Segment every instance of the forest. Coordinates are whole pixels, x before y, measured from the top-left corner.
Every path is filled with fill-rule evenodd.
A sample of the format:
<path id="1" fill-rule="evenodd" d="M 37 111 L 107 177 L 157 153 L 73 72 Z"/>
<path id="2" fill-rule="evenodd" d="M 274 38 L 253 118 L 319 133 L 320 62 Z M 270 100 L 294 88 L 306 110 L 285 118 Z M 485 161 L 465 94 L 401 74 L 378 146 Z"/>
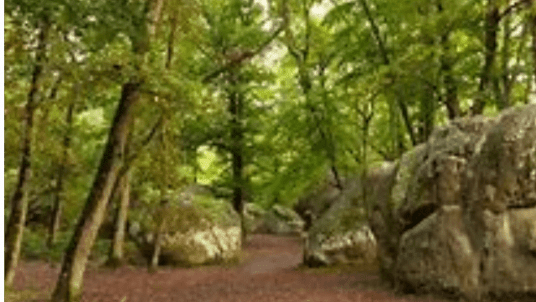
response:
<path id="1" fill-rule="evenodd" d="M 100 258 L 109 265 L 121 266 L 132 243 L 127 232 L 134 218 L 156 229 L 165 228 L 159 218 L 188 187 L 196 186 L 233 207 L 245 241 L 247 231 L 245 209 L 250 204 L 265 210 L 278 206 L 289 209 L 331 175 L 335 186 L 342 188 L 348 177 L 364 175 L 385 161 L 397 161 L 405 153 L 429 139 L 435 129 L 458 119 L 481 115 L 494 117 L 507 108 L 536 103 L 536 4 L 530 0 L 117 0 L 6 0 L 4 14 L 4 165 L 5 287 L 13 286 L 18 265 L 29 259 L 44 259 L 62 266 L 51 295 L 53 301 L 80 301 L 84 272 L 90 262 Z M 206 201 L 201 205 L 210 215 L 218 215 L 224 206 Z M 158 265 L 158 252 L 151 256 L 153 265 Z"/>

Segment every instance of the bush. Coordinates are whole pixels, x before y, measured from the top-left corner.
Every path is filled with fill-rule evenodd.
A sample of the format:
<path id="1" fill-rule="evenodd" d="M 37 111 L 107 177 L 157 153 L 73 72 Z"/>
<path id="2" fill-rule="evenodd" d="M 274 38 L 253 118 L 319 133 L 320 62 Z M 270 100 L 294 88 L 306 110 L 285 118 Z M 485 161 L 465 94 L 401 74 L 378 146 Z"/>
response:
<path id="1" fill-rule="evenodd" d="M 61 261 L 62 255 L 68 244 L 71 234 L 69 233 L 59 233 L 58 236 L 57 241 L 50 249 L 47 245 L 47 233 L 41 230 L 35 230 L 25 229 L 21 250 L 21 254 L 23 258 L 34 260 L 44 260 L 52 262 L 57 262 Z"/>
<path id="2" fill-rule="evenodd" d="M 47 232 L 41 229 L 35 230 L 25 229 L 21 250 L 21 255 L 23 259 L 38 260 L 42 260 L 52 262 L 60 262 L 72 236 L 72 231 L 66 232 L 59 232 L 56 242 L 53 246 L 49 247 L 47 245 Z M 101 260 L 106 259 L 109 247 L 110 247 L 110 240 L 102 239 L 98 239 L 94 245 L 89 259 L 96 260 Z"/>

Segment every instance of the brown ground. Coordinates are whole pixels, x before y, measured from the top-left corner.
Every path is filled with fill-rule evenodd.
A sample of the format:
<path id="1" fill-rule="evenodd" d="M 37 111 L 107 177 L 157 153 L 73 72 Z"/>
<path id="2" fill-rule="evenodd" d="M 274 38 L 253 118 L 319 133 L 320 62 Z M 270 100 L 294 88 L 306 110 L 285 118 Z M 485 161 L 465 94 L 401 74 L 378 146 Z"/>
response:
<path id="1" fill-rule="evenodd" d="M 301 261 L 302 251 L 300 240 L 296 238 L 278 237 L 267 235 L 254 235 L 247 245 L 245 261 L 237 266 L 228 267 L 164 268 L 151 274 L 144 268 L 125 267 L 114 270 L 102 268 L 88 268 L 84 281 L 83 302 L 167 302 L 171 301 L 188 302 L 239 302 L 243 301 L 262 302 L 276 301 L 281 302 L 309 301 L 314 302 L 342 301 L 363 302 L 369 301 L 388 302 L 441 302 L 442 300 L 432 298 L 394 295 L 392 291 L 382 286 L 376 273 L 325 270 L 297 268 Z M 43 262 L 27 262 L 21 264 L 15 282 L 15 289 L 41 293 L 41 298 L 52 290 L 59 269 Z"/>

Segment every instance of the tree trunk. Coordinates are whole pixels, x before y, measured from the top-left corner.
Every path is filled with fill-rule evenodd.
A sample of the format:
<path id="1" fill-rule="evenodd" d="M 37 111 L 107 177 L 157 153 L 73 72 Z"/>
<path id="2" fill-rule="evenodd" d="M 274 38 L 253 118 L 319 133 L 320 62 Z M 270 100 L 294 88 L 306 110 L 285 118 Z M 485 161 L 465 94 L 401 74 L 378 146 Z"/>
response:
<path id="1" fill-rule="evenodd" d="M 134 107 L 140 98 L 140 91 L 143 81 L 138 76 L 122 85 L 121 98 L 118 105 L 96 176 L 75 230 L 64 256 L 60 273 L 51 299 L 55 302 L 70 302 L 79 301 L 81 297 L 83 276 L 91 249 L 94 243 L 103 220 L 107 205 L 114 187 L 120 174 L 126 171 L 124 147 L 128 138 Z M 147 52 L 150 46 L 150 39 L 156 31 L 156 27 L 160 19 L 160 12 L 163 0 L 145 1 L 145 10 L 150 20 L 147 24 L 132 24 L 138 31 L 136 36 L 131 36 L 132 50 L 139 64 L 143 64 Z"/>
<path id="2" fill-rule="evenodd" d="M 68 109 L 67 107 L 66 120 L 66 130 L 62 145 L 63 151 L 60 165 L 58 169 L 58 173 L 51 219 L 49 227 L 49 236 L 47 244 L 50 248 L 55 244 L 57 236 L 58 231 L 60 226 L 62 210 L 62 203 L 63 181 L 67 173 L 66 168 L 68 160 L 68 152 L 70 147 L 72 124 L 73 120 L 74 102 L 70 102 Z"/>
<path id="3" fill-rule="evenodd" d="M 489 94 L 490 85 L 492 82 L 494 67 L 493 69 L 497 46 L 497 34 L 500 17 L 498 6 L 495 0 L 488 0 L 486 16 L 485 15 L 484 34 L 484 42 L 485 46 L 484 53 L 484 63 L 481 74 L 478 90 L 478 94 L 475 99 L 475 102 L 472 109 L 472 114 L 477 115 L 482 113 L 486 104 L 486 99 Z"/>
<path id="4" fill-rule="evenodd" d="M 532 39 L 532 46 L 531 48 L 533 60 L 533 69 L 534 73 L 533 74 L 533 79 L 536 86 L 536 13 L 533 12 L 531 17 L 530 18 L 530 24 Z"/>
<path id="5" fill-rule="evenodd" d="M 124 256 L 123 249 L 126 229 L 126 225 L 128 216 L 128 211 L 130 200 L 130 174 L 127 170 L 121 177 L 120 182 L 120 189 L 119 204 L 118 204 L 114 221 L 114 229 L 112 241 L 109 254 L 108 264 L 112 266 L 117 266 L 122 264 L 124 260 Z"/>
<path id="6" fill-rule="evenodd" d="M 232 146 L 231 150 L 232 160 L 233 186 L 233 207 L 240 217 L 241 230 L 242 236 L 242 244 L 245 243 L 247 229 L 246 229 L 244 220 L 243 187 L 243 137 L 244 135 L 242 125 L 243 97 L 239 91 L 238 85 L 236 80 L 232 78 L 231 83 L 232 85 L 229 97 L 229 111 L 231 115 L 231 134 Z M 231 75 L 233 78 L 235 75 Z"/>
<path id="7" fill-rule="evenodd" d="M 440 43 L 442 52 L 440 58 L 440 66 L 441 74 L 443 78 L 443 84 L 445 88 L 445 97 L 444 101 L 447 110 L 449 121 L 457 118 L 461 116 L 461 111 L 458 97 L 457 92 L 457 87 L 452 71 L 453 62 L 452 61 L 452 57 L 450 53 L 450 45 L 449 41 L 450 31 L 448 31 L 441 35 L 440 39 Z M 443 7 L 440 0 L 437 5 L 438 13 L 444 13 Z"/>
<path id="8" fill-rule="evenodd" d="M 133 108 L 139 99 L 141 82 L 132 81 L 123 85 L 121 98 L 110 130 L 107 143 L 91 190 L 72 238 L 64 256 L 60 275 L 51 300 L 58 302 L 71 302 L 80 300 L 83 276 L 88 258 L 104 216 L 109 198 L 115 183 L 124 158 L 122 147 L 126 141 L 133 112 Z"/>
<path id="9" fill-rule="evenodd" d="M 149 268 L 150 271 L 154 271 L 157 269 L 159 262 L 159 258 L 161 251 L 162 231 L 163 230 L 158 230 L 155 234 L 154 240 L 153 251 Z"/>
<path id="10" fill-rule="evenodd" d="M 510 58 L 510 50 L 511 28 L 511 19 L 510 15 L 505 15 L 503 23 L 503 34 L 502 57 L 502 72 L 501 76 L 502 88 L 502 93 L 500 94 L 500 98 L 498 98 L 498 109 L 501 110 L 510 107 L 510 100 L 511 86 L 512 82 L 509 64 Z M 500 87 L 499 88 L 499 92 L 501 92 Z"/>
<path id="11" fill-rule="evenodd" d="M 109 251 L 107 265 L 114 267 L 122 264 L 123 260 L 123 250 L 124 240 L 130 200 L 130 163 L 124 162 L 122 169 L 117 177 L 111 196 L 113 201 L 115 196 L 119 194 L 114 217 L 114 225 L 111 245 Z M 131 136 L 131 132 L 129 131 L 126 139 L 121 147 L 122 152 L 126 158 L 130 156 L 128 148 L 128 141 L 130 141 Z"/>
<path id="12" fill-rule="evenodd" d="M 304 45 L 301 49 L 295 45 L 294 36 L 290 28 L 289 13 L 288 3 L 284 1 L 283 14 L 283 18 L 286 25 L 284 27 L 286 31 L 285 43 L 290 53 L 295 59 L 298 70 L 298 77 L 299 83 L 306 100 L 306 106 L 311 114 L 309 117 L 316 126 L 325 147 L 326 156 L 330 163 L 330 167 L 338 187 L 342 189 L 342 182 L 336 164 L 336 143 L 330 130 L 322 127 L 325 120 L 318 115 L 318 110 L 311 101 L 311 97 L 310 92 L 312 88 L 312 82 L 311 77 L 307 69 L 307 62 L 311 41 L 310 37 L 311 29 L 311 23 L 309 18 L 310 14 L 311 6 L 304 4 L 303 9 L 303 14 L 305 18 L 306 35 Z M 324 62 L 319 74 L 321 85 L 323 89 L 323 97 L 325 102 L 327 97 L 325 91 L 325 80 L 324 76 L 326 63 Z"/>
<path id="13" fill-rule="evenodd" d="M 362 135 L 363 151 L 362 155 L 363 157 L 363 161 L 362 182 L 361 180 L 362 188 L 362 195 L 363 205 L 362 205 L 366 212 L 366 217 L 370 217 L 371 212 L 372 208 L 368 200 L 368 196 L 369 190 L 365 184 L 368 177 L 368 145 L 369 131 L 370 121 L 372 117 L 368 118 L 368 116 L 364 116 L 362 130 Z"/>
<path id="14" fill-rule="evenodd" d="M 532 93 L 532 91 L 533 79 L 536 78 L 536 74 L 534 74 L 528 73 L 528 75 L 526 81 L 526 86 L 524 94 L 523 99 L 524 104 L 529 104 Z M 535 83 L 536 85 L 536 80 Z"/>
<path id="15" fill-rule="evenodd" d="M 19 169 L 18 181 L 11 200 L 11 211 L 6 229 L 5 240 L 5 286 L 9 287 L 12 285 L 19 258 L 24 228 L 26 220 L 28 204 L 28 187 L 31 175 L 31 137 L 33 129 L 33 120 L 38 88 L 38 82 L 42 75 L 43 68 L 46 52 L 46 39 L 49 27 L 48 20 L 44 19 L 41 21 L 36 52 L 36 61 L 32 75 L 27 101 L 24 111 L 22 140 L 21 149 L 21 163 Z"/>
<path id="16" fill-rule="evenodd" d="M 156 222 L 156 229 L 154 233 L 153 251 L 152 254 L 151 261 L 149 265 L 149 271 L 155 271 L 157 268 L 159 263 L 159 259 L 161 252 L 161 246 L 164 233 L 167 227 L 167 213 L 169 209 L 169 202 L 162 193 L 160 204 L 158 208 L 157 207 L 157 212 L 155 216 Z"/>
<path id="17" fill-rule="evenodd" d="M 435 110 L 435 105 L 436 101 L 429 98 L 434 94 L 429 87 L 424 88 L 424 93 L 421 97 L 420 104 L 420 119 L 421 117 L 420 124 L 420 133 L 419 143 L 426 142 L 431 134 L 434 128 Z"/>

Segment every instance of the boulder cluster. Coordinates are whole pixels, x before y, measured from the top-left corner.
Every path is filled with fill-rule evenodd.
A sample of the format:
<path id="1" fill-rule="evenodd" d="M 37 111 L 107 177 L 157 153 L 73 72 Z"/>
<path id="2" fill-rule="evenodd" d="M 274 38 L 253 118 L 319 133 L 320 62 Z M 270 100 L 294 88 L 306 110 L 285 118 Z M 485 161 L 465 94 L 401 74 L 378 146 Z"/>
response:
<path id="1" fill-rule="evenodd" d="M 338 192 L 327 211 L 315 221 L 309 231 L 305 262 L 311 265 L 336 263 L 349 258 L 347 249 L 362 250 L 377 249 L 366 253 L 354 254 L 354 258 L 377 257 L 383 277 L 401 290 L 416 292 L 440 292 L 464 297 L 470 301 L 477 301 L 484 297 L 507 299 L 519 296 L 536 297 L 536 104 L 505 110 L 497 118 L 469 117 L 453 121 L 447 126 L 436 129 L 428 140 L 402 156 L 400 160 L 370 171 L 364 181 L 354 181 L 354 186 L 348 185 Z M 358 241 L 350 239 L 352 232 L 361 234 Z M 348 224 L 345 215 L 355 215 L 354 221 Z M 360 215 L 358 209 L 366 209 L 366 214 Z M 364 196 L 363 187 L 369 192 Z M 369 227 L 373 235 L 368 235 Z"/>

